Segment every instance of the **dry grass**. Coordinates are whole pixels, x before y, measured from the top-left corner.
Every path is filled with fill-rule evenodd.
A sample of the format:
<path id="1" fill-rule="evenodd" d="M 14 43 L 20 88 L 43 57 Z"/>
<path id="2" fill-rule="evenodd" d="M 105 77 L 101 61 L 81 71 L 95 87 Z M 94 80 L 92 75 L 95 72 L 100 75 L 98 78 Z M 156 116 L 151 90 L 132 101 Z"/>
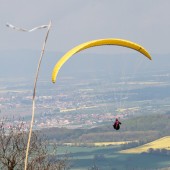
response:
<path id="1" fill-rule="evenodd" d="M 97 142 L 93 144 L 96 146 L 102 146 L 115 145 L 127 144 L 128 143 L 133 141 L 121 141 L 119 142 Z"/>
<path id="2" fill-rule="evenodd" d="M 137 153 L 148 152 L 146 151 L 150 148 L 157 149 L 165 149 L 170 150 L 170 136 L 165 136 L 167 137 L 164 137 L 154 141 L 141 146 L 130 149 L 120 151 L 120 153 L 129 153 L 127 154 L 132 153 Z"/>
<path id="3" fill-rule="evenodd" d="M 135 141 L 120 141 L 118 142 L 102 142 L 90 143 L 86 143 L 85 144 L 90 145 L 101 147 L 104 146 L 117 145 L 126 144 L 132 142 L 133 142 Z M 71 146 L 79 146 L 83 145 L 84 143 L 64 143 L 64 145 Z M 137 142 L 136 140 L 135 143 L 136 142 Z"/>

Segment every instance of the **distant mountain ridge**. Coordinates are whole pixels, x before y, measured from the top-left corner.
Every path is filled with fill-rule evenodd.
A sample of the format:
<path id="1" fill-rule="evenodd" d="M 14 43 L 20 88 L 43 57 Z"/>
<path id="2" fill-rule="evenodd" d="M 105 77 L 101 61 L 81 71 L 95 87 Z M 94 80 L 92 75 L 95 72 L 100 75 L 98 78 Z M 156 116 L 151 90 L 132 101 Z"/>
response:
<path id="1" fill-rule="evenodd" d="M 98 71 L 111 72 L 115 73 L 120 72 L 121 66 L 124 67 L 123 65 L 126 63 L 126 71 L 134 71 L 134 65 L 132 70 L 132 64 L 136 59 L 136 65 L 142 59 L 142 67 L 145 63 L 149 66 L 146 71 L 157 70 L 162 70 L 170 68 L 169 59 L 169 55 L 152 55 L 153 59 L 152 61 L 147 60 L 146 58 L 137 53 L 127 54 L 91 54 L 84 52 L 79 53 L 81 54 L 77 54 L 66 63 L 62 69 L 62 75 L 74 74 L 80 74 L 83 72 L 87 74 L 90 71 Z M 0 77 L 25 77 L 29 77 L 33 76 L 36 70 L 41 51 L 35 50 L 8 50 L 4 51 L 0 51 L 0 61 L 1 65 L 0 72 Z M 41 72 L 44 77 L 50 77 L 54 66 L 59 59 L 63 56 L 65 52 L 46 51 L 42 63 L 41 68 Z"/>

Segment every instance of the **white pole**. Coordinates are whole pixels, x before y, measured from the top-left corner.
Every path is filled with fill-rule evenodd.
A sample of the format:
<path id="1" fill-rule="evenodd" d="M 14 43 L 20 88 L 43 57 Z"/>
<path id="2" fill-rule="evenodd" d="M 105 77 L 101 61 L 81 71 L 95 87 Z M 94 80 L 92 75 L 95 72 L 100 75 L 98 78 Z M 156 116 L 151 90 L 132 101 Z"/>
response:
<path id="1" fill-rule="evenodd" d="M 33 93 L 32 100 L 32 118 L 31 120 L 29 134 L 28 139 L 26 152 L 25 159 L 25 165 L 24 170 L 27 170 L 28 158 L 30 144 L 32 132 L 33 122 L 34 122 L 35 108 L 35 104 L 36 88 L 37 82 L 40 68 L 42 60 L 45 50 L 46 44 L 48 37 L 51 26 L 51 20 L 49 24 L 50 25 L 44 25 L 37 27 L 34 28 L 29 30 L 21 28 L 16 27 L 10 24 L 6 24 L 6 26 L 16 30 L 18 31 L 31 32 L 37 30 L 37 29 L 48 28 L 45 38 L 42 48 L 41 53 L 38 64 L 36 73 L 34 83 Z"/>

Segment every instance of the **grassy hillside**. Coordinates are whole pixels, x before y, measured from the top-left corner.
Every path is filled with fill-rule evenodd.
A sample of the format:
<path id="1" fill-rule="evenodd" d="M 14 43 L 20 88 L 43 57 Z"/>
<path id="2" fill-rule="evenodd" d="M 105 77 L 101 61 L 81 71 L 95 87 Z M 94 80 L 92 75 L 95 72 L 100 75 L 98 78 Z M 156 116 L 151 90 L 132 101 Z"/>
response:
<path id="1" fill-rule="evenodd" d="M 129 153 L 127 154 L 134 153 L 140 153 L 145 152 L 149 151 L 147 150 L 151 148 L 154 149 L 165 149 L 170 150 L 170 136 L 166 136 L 166 137 L 161 138 L 154 141 L 141 146 L 130 149 L 124 150 L 119 152 L 122 153 Z"/>

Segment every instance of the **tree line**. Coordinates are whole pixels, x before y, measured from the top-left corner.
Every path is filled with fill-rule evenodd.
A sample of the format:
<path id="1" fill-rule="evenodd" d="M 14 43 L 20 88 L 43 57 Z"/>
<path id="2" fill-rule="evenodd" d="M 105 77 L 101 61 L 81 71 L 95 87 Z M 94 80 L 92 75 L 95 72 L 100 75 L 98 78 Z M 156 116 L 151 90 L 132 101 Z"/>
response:
<path id="1" fill-rule="evenodd" d="M 125 141 L 133 141 L 137 140 L 146 143 L 150 141 L 152 141 L 161 137 L 170 135 L 170 115 L 168 112 L 167 114 L 163 114 L 151 115 L 136 117 L 129 119 L 125 119 L 121 120 L 122 124 L 120 129 L 119 131 L 115 131 L 112 126 L 112 122 L 106 122 L 104 126 L 101 126 L 90 129 L 78 129 L 56 128 L 51 128 L 43 129 L 40 131 L 44 134 L 46 134 L 48 139 L 59 143 L 73 142 L 76 143 L 76 142 L 83 143 L 104 142 L 108 142 Z"/>

